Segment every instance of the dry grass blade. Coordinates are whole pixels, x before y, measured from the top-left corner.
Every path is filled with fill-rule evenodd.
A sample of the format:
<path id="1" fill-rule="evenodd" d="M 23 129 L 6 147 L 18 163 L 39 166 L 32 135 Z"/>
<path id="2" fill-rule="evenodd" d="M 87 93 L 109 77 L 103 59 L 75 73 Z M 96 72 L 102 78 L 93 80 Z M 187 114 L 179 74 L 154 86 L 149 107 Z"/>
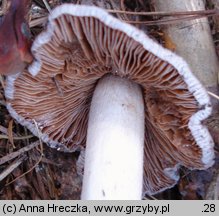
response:
<path id="1" fill-rule="evenodd" d="M 46 9 L 50 12 L 51 12 L 51 8 L 48 2 L 46 1 L 48 0 L 43 0 L 44 5 L 45 3 Z"/>
<path id="2" fill-rule="evenodd" d="M 14 182 L 18 179 L 21 178 L 30 172 L 38 166 L 38 165 L 41 161 L 43 157 L 43 154 L 41 154 L 39 159 L 36 163 L 32 168 L 25 172 L 21 175 L 14 179 L 5 185 L 7 186 Z M 40 150 L 43 151 L 43 149 Z"/>
<path id="3" fill-rule="evenodd" d="M 157 198 L 152 195 L 147 195 L 142 199 L 145 200 L 157 200 Z"/>
<path id="4" fill-rule="evenodd" d="M 15 169 L 25 160 L 28 158 L 26 156 L 22 156 L 22 157 L 18 159 L 9 165 L 0 175 L 0 181 L 1 181 L 6 177 Z"/>
<path id="5" fill-rule="evenodd" d="M 138 12 L 130 11 L 116 10 L 112 10 L 108 9 L 107 11 L 110 13 L 125 14 L 129 15 L 144 16 L 150 16 L 169 17 L 174 17 L 169 19 L 161 20 L 143 21 L 139 21 L 123 20 L 124 21 L 131 24 L 135 24 L 154 25 L 162 25 L 173 24 L 182 21 L 187 21 L 195 19 L 199 19 L 205 17 L 219 15 L 219 11 L 215 9 L 213 10 L 204 10 L 196 11 L 168 12 Z M 47 20 L 47 16 L 43 16 L 43 17 L 37 19 L 31 20 L 29 24 L 31 28 L 39 25 L 43 25 L 45 24 Z M 48 11 L 51 12 L 51 9 L 47 1 L 44 0 L 44 4 L 45 4 Z"/>
<path id="6" fill-rule="evenodd" d="M 17 137 L 13 136 L 13 140 L 20 140 L 29 139 L 35 137 L 32 135 L 29 135 L 25 136 L 21 136 L 19 137 L 15 136 Z M 0 135 L 0 139 L 9 139 L 10 141 L 9 136 L 1 134 Z"/>
<path id="7" fill-rule="evenodd" d="M 155 20 L 147 21 L 133 21 L 126 19 L 127 20 L 122 20 L 124 21 L 131 24 L 135 24 L 154 25 L 163 25 L 174 24 L 183 21 L 187 21 L 195 19 L 199 19 L 205 17 L 214 16 L 219 15 L 219 10 L 215 9 L 211 10 L 205 10 L 193 11 L 167 12 L 137 12 L 133 11 L 115 10 L 106 10 L 111 13 L 122 14 L 130 15 L 143 16 L 156 16 L 156 18 Z M 163 19 L 161 20 L 157 18 L 161 18 L 162 17 L 171 17 L 173 18 Z"/>
<path id="8" fill-rule="evenodd" d="M 40 151 L 41 153 L 38 161 L 36 162 L 34 166 L 27 171 L 25 172 L 21 175 L 16 178 L 5 185 L 7 186 L 15 181 L 20 178 L 24 176 L 30 172 L 37 167 L 42 160 L 43 156 L 43 144 L 40 138 L 40 133 L 39 129 L 37 125 L 37 123 L 33 118 L 33 121 L 37 130 L 38 135 L 39 139 Z"/>
<path id="9" fill-rule="evenodd" d="M 30 21 L 29 24 L 30 28 L 32 28 L 36 26 L 41 26 L 46 24 L 48 17 L 49 16 L 42 16 L 44 17 L 37 18 Z"/>
<path id="10" fill-rule="evenodd" d="M 13 127 L 13 122 L 14 122 L 12 118 L 9 122 L 8 127 L 8 138 L 14 149 L 16 148 L 14 144 L 13 133 L 13 129 L 12 131 Z"/>
<path id="11" fill-rule="evenodd" d="M 208 94 L 218 100 L 219 100 L 219 96 L 209 91 L 208 90 Z"/>
<path id="12" fill-rule="evenodd" d="M 208 16 L 212 16 L 217 15 L 219 14 L 219 10 L 215 9 L 211 10 L 205 10 L 193 11 L 189 11 L 171 12 L 138 12 L 132 11 L 114 10 L 108 9 L 107 11 L 110 13 L 117 13 L 133 15 L 144 16 L 163 16 L 161 17 L 167 16 L 171 16 L 173 17 L 178 16 L 176 17 L 183 16 L 197 15 Z"/>
<path id="13" fill-rule="evenodd" d="M 206 16 L 200 15 L 192 15 L 188 16 L 184 16 L 176 18 L 172 18 L 160 20 L 144 21 L 137 21 L 123 20 L 126 22 L 132 24 L 140 24 L 149 25 L 147 26 L 152 25 L 165 25 L 174 24 L 184 21 L 188 21 L 196 19 L 204 18 Z"/>
<path id="14" fill-rule="evenodd" d="M 29 145 L 22 148 L 15 152 L 13 152 L 1 158 L 0 159 L 0 165 L 1 165 L 15 158 L 28 151 L 40 145 L 40 142 L 38 141 L 35 142 Z"/>

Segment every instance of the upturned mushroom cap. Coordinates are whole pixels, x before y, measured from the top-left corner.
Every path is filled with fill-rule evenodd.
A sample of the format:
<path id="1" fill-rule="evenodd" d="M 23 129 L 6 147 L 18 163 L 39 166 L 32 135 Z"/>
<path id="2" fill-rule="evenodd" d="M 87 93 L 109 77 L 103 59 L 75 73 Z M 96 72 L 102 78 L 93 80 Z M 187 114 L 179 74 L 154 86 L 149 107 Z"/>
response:
<path id="1" fill-rule="evenodd" d="M 86 134 L 90 102 L 96 84 L 100 78 L 109 73 L 131 80 L 141 86 L 144 97 L 145 109 L 145 148 L 144 152 L 145 167 L 144 188 L 146 193 L 152 194 L 174 185 L 179 178 L 177 172 L 180 165 L 193 169 L 202 169 L 211 166 L 214 158 L 213 147 L 213 142 L 206 127 L 201 122 L 211 114 L 211 108 L 209 98 L 204 88 L 193 75 L 184 60 L 162 47 L 136 28 L 120 21 L 111 16 L 101 9 L 87 6 L 63 5 L 58 7 L 50 14 L 47 30 L 39 35 L 33 44 L 32 51 L 36 59 L 29 69 L 29 74 L 27 70 L 18 77 L 8 76 L 6 94 L 8 101 L 8 109 L 13 117 L 26 126 L 36 135 L 38 134 L 34 121 L 38 124 L 41 138 L 51 146 L 64 151 L 73 151 L 85 147 Z"/>

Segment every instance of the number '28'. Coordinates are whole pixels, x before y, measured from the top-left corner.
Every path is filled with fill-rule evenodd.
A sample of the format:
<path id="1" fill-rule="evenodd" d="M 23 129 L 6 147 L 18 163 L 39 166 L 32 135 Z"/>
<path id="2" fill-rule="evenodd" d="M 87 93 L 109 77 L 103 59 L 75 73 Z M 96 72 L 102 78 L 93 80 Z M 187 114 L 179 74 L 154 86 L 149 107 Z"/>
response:
<path id="1" fill-rule="evenodd" d="M 215 204 L 204 204 L 205 209 L 201 212 L 215 212 Z"/>

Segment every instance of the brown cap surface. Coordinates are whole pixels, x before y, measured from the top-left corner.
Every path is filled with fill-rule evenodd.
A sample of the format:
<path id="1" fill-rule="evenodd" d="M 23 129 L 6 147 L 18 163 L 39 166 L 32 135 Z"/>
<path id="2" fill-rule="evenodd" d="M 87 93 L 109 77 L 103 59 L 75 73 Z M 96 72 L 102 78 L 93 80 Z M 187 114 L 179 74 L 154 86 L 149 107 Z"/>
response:
<path id="1" fill-rule="evenodd" d="M 30 70 L 34 77 L 26 71 L 17 78 L 8 77 L 8 87 L 13 86 L 13 91 L 5 91 L 8 98 L 8 108 L 12 115 L 22 124 L 26 126 L 37 135 L 34 120 L 40 129 L 42 139 L 53 147 L 57 147 L 61 150 L 72 151 L 85 146 L 89 108 L 95 86 L 99 79 L 109 73 L 131 80 L 139 84 L 142 88 L 145 104 L 145 153 L 144 157 L 145 163 L 144 169 L 145 173 L 145 192 L 154 193 L 174 185 L 178 178 L 177 171 L 179 164 L 191 168 L 205 168 L 213 164 L 213 144 L 206 128 L 201 125 L 201 121 L 211 113 L 208 97 L 204 89 L 191 73 L 186 63 L 180 58 L 159 46 L 137 29 L 121 22 L 112 17 L 100 9 L 94 7 L 82 6 L 63 5 L 50 15 L 48 29 L 37 38 L 32 49 L 36 59 Z"/>

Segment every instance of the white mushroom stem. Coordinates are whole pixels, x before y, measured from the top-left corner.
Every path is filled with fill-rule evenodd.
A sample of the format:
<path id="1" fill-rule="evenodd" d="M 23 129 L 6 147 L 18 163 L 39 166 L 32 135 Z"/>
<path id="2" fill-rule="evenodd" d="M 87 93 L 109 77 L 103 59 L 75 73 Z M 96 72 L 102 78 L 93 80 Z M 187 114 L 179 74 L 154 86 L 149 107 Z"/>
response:
<path id="1" fill-rule="evenodd" d="M 110 75 L 111 76 L 106 76 L 99 81 L 94 92 L 90 109 L 88 126 L 85 159 L 85 166 L 82 193 L 82 199 L 89 200 L 102 200 L 106 199 L 110 200 L 115 199 L 130 199 L 134 200 L 141 199 L 143 182 L 143 157 L 144 135 L 144 106 L 142 92 L 138 85 L 125 79 Z"/>
<path id="2" fill-rule="evenodd" d="M 168 48 L 172 48 L 181 56 L 187 61 L 191 68 L 193 72 L 197 77 L 206 87 L 210 87 L 214 92 L 218 84 L 218 74 L 219 68 L 218 57 L 217 57 L 208 20 L 206 17 L 199 19 L 194 19 L 180 22 L 176 24 L 172 25 L 168 25 L 164 27 L 166 44 Z M 157 11 L 173 12 L 182 11 L 196 11 L 205 10 L 204 0 L 158 0 L 152 1 Z"/>

